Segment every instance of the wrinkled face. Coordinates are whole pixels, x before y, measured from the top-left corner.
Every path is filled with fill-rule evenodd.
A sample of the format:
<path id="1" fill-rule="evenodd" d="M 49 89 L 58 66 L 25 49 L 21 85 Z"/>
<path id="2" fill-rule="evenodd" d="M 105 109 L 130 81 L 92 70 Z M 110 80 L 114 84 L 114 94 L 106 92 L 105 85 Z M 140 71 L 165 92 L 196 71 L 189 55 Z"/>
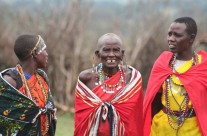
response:
<path id="1" fill-rule="evenodd" d="M 120 60 L 121 62 L 124 54 L 124 52 L 122 48 L 122 44 L 120 40 L 115 37 L 107 36 L 105 37 L 103 38 L 105 39 L 103 39 L 98 51 L 97 50 L 96 54 L 101 61 L 103 65 L 103 67 L 110 68 L 117 68 L 118 64 L 120 64 Z"/>
<path id="2" fill-rule="evenodd" d="M 45 68 L 47 66 L 48 60 L 48 54 L 45 48 L 42 52 L 38 53 L 36 59 L 38 69 L 39 68 Z"/>
<path id="3" fill-rule="evenodd" d="M 173 22 L 170 26 L 168 32 L 167 39 L 170 51 L 174 53 L 182 54 L 183 53 L 186 51 L 189 51 L 191 47 L 191 45 L 190 41 L 192 42 L 193 40 L 190 35 L 186 32 L 186 25 L 183 23 L 179 23 Z"/>

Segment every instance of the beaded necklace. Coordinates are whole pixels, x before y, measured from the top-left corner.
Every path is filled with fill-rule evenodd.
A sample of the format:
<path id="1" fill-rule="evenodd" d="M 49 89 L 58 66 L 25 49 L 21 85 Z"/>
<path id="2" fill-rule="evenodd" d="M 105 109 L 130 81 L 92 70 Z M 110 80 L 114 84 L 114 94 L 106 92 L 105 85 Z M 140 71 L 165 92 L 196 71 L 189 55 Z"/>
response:
<path id="1" fill-rule="evenodd" d="M 119 81 L 115 84 L 109 84 L 104 81 L 108 79 L 113 75 L 106 74 L 103 70 L 103 67 L 101 62 L 100 64 L 98 64 L 97 68 L 98 76 L 96 77 L 98 82 L 95 83 L 95 85 L 101 85 L 101 89 L 102 88 L 104 92 L 109 93 L 114 93 L 116 89 L 117 90 L 118 90 L 122 87 L 122 83 L 124 83 L 124 78 L 123 74 L 122 65 L 118 65 L 118 68 L 120 73 L 120 77 Z"/>
<path id="2" fill-rule="evenodd" d="M 177 66 L 180 66 L 178 69 L 175 68 L 176 66 L 174 66 L 174 71 L 177 73 L 183 73 L 187 71 L 192 65 L 193 63 L 193 59 L 186 61 L 178 61 L 176 62 L 181 64 Z M 171 79 L 173 82 L 174 83 L 177 85 L 184 85 L 182 83 L 176 75 L 172 74 L 171 76 L 170 74 Z"/>
<path id="3" fill-rule="evenodd" d="M 175 63 L 177 55 L 178 54 L 173 54 L 173 55 L 169 63 L 171 70 L 175 73 L 179 73 L 177 74 L 184 72 L 182 71 L 177 71 L 175 68 Z M 198 64 L 198 60 L 199 62 L 198 57 L 198 56 L 196 52 L 193 52 L 192 63 L 191 61 L 192 64 L 190 65 L 194 65 Z M 189 64 L 188 63 L 188 65 L 189 65 Z"/>
<path id="4" fill-rule="evenodd" d="M 16 68 L 21 77 L 23 85 L 23 88 L 26 88 L 23 90 L 25 95 L 31 99 L 32 99 L 32 97 L 28 84 L 25 76 L 22 68 L 19 64 L 17 64 Z"/>
<path id="5" fill-rule="evenodd" d="M 47 96 L 46 90 L 43 85 L 39 75 L 36 71 L 35 74 L 37 78 L 38 82 L 41 87 L 41 88 L 43 91 L 44 96 L 45 100 L 45 102 L 46 102 L 48 98 L 48 94 Z"/>
<path id="6" fill-rule="evenodd" d="M 33 95 L 31 90 L 30 92 L 29 84 L 28 86 L 27 80 L 24 74 L 22 67 L 18 64 L 16 67 L 16 68 L 20 75 L 22 80 L 23 86 L 24 89 L 25 87 L 24 92 L 24 94 L 31 99 L 33 99 L 34 95 Z M 46 90 L 43 85 L 39 75 L 36 71 L 35 74 L 37 78 L 37 79 L 42 91 L 43 91 L 43 93 L 45 101 L 47 101 L 48 96 L 47 95 Z"/>
<path id="7" fill-rule="evenodd" d="M 165 89 L 164 88 L 164 93 L 166 104 L 166 109 L 169 125 L 178 132 L 178 130 L 183 124 L 186 119 L 191 116 L 193 112 L 193 108 L 189 109 L 188 105 L 190 100 L 187 92 L 183 94 L 184 96 L 184 98 L 180 105 L 173 94 L 172 90 L 172 75 L 170 75 L 164 83 Z M 170 106 L 170 102 L 169 95 L 171 94 L 176 103 L 179 107 L 179 111 L 173 111 Z M 175 68 L 175 66 L 176 54 L 174 54 L 169 63 L 172 71 L 175 73 L 180 73 L 180 71 L 176 71 Z M 191 66 L 194 65 L 196 65 L 198 62 L 198 56 L 194 51 L 194 54 L 192 60 Z M 178 86 L 183 87 L 183 85 L 178 82 L 177 85 L 180 85 Z M 177 123 L 176 127 L 174 124 L 172 124 L 176 122 Z"/>

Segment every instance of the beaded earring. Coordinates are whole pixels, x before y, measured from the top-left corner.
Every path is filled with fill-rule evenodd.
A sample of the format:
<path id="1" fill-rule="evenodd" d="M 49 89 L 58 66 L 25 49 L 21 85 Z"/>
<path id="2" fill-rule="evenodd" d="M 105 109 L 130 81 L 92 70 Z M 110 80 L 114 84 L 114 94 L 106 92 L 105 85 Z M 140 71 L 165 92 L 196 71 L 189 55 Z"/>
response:
<path id="1" fill-rule="evenodd" d="M 102 70 L 102 63 L 99 63 L 99 64 L 95 66 L 94 64 L 94 72 L 96 75 L 96 80 L 95 85 L 97 85 L 101 84 L 100 78 L 101 76 L 101 74 L 100 74 Z M 103 80 L 103 79 L 102 78 L 102 80 Z"/>
<path id="2" fill-rule="evenodd" d="M 92 62 L 92 73 L 95 73 L 95 59 L 93 55 Z"/>
<path id="3" fill-rule="evenodd" d="M 94 53 L 92 60 L 92 71 L 93 73 L 97 73 L 97 66 L 99 63 L 100 62 L 96 59 L 98 59 L 97 56 L 96 57 Z"/>
<path id="4" fill-rule="evenodd" d="M 122 66 L 125 66 L 125 70 L 122 72 L 127 73 L 128 67 L 127 62 L 127 60 L 124 54 L 122 62 Z M 128 81 L 123 81 L 126 83 Z M 126 80 L 126 78 L 123 79 Z"/>

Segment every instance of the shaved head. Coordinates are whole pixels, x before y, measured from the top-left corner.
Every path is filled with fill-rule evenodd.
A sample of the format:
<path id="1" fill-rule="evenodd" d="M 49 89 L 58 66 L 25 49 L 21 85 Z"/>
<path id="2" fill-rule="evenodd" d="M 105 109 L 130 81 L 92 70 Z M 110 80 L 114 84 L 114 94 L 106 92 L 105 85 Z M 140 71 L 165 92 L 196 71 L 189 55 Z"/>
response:
<path id="1" fill-rule="evenodd" d="M 121 45 L 123 45 L 122 41 L 120 37 L 113 33 L 107 33 L 103 35 L 98 39 L 97 46 L 97 50 L 99 50 L 102 46 L 102 45 L 106 44 L 110 41 L 111 43 L 111 41 L 119 43 L 119 44 L 121 47 L 123 51 L 123 46 Z"/>
<path id="2" fill-rule="evenodd" d="M 38 40 L 38 36 L 36 35 L 22 35 L 20 36 L 16 39 L 14 47 L 14 51 L 19 60 L 22 61 L 27 59 L 31 57 L 31 52 L 35 46 Z"/>

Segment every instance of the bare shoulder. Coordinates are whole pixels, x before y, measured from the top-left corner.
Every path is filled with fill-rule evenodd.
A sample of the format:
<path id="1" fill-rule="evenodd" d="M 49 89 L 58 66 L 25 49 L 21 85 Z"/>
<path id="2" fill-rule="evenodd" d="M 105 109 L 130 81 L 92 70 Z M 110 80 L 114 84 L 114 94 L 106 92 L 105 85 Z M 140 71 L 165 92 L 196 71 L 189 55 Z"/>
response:
<path id="1" fill-rule="evenodd" d="M 14 87 L 16 88 L 17 84 L 15 80 L 10 76 L 8 75 L 4 75 L 3 78 L 10 84 Z"/>
<path id="2" fill-rule="evenodd" d="M 87 69 L 83 71 L 79 74 L 79 80 L 83 82 L 83 83 L 87 83 L 89 81 L 93 78 L 94 74 L 92 71 L 92 68 L 88 69 Z"/>
<path id="3" fill-rule="evenodd" d="M 132 73 L 134 70 L 138 72 L 139 74 L 140 72 L 131 66 L 125 66 L 124 64 L 123 69 L 125 76 L 126 83 L 128 83 L 130 80 L 132 76 Z"/>

